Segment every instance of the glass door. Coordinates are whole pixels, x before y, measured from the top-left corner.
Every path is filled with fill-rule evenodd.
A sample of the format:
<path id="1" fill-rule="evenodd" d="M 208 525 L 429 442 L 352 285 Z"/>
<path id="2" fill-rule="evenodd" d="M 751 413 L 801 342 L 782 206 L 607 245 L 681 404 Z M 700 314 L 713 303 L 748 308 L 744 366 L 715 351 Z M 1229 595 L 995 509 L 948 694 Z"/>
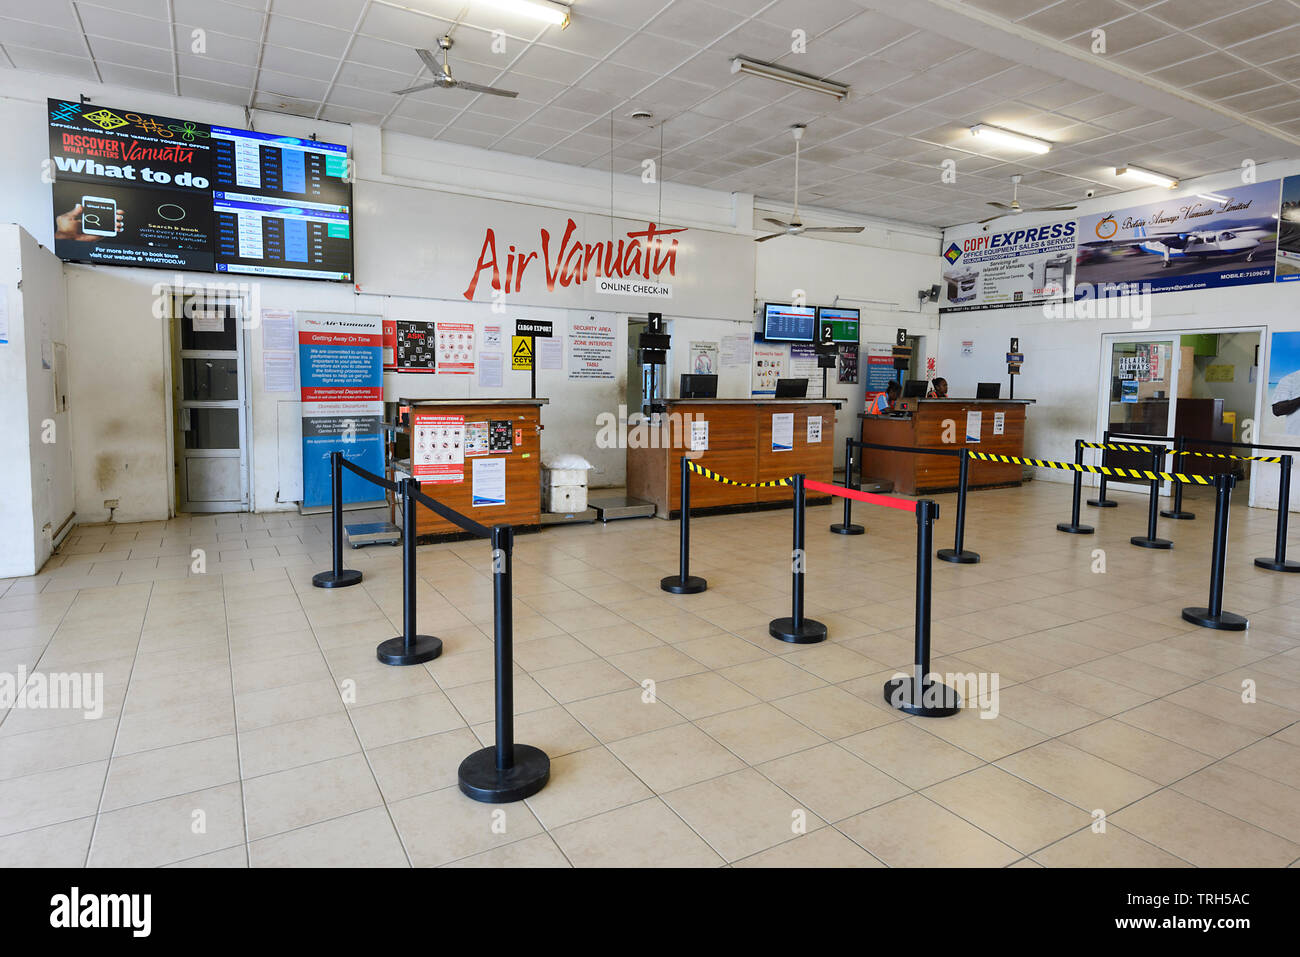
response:
<path id="1" fill-rule="evenodd" d="M 1105 415 L 1102 420 L 1109 432 L 1138 436 L 1163 437 L 1173 435 L 1180 352 L 1177 337 L 1157 338 L 1124 337 L 1111 340 L 1109 344 L 1108 380 L 1103 386 Z M 1107 452 L 1104 461 L 1106 465 L 1128 468 L 1151 468 L 1151 456 L 1140 453 Z M 1148 486 L 1111 481 L 1130 490 L 1141 490 Z M 1162 469 L 1169 464 L 1167 457 L 1162 463 Z"/>
<path id="2" fill-rule="evenodd" d="M 245 392 L 243 370 L 243 341 L 236 303 L 192 298 L 174 300 L 177 306 L 174 328 L 173 383 L 177 504 L 178 512 L 218 512 L 247 510 L 249 501 L 245 450 Z"/>

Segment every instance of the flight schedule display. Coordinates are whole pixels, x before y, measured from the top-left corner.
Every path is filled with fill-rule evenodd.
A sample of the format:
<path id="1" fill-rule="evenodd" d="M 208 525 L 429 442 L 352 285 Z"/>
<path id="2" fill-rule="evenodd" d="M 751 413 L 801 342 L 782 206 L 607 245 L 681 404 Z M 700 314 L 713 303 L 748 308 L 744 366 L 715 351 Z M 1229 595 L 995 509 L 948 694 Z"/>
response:
<path id="1" fill-rule="evenodd" d="M 49 99 L 50 156 L 55 169 L 54 202 L 55 252 L 70 261 L 345 281 L 352 281 L 351 190 L 347 146 L 218 126 L 90 104 Z"/>
<path id="2" fill-rule="evenodd" d="M 814 307 L 785 304 L 764 303 L 764 340 L 773 341 L 814 342 L 816 311 Z"/>

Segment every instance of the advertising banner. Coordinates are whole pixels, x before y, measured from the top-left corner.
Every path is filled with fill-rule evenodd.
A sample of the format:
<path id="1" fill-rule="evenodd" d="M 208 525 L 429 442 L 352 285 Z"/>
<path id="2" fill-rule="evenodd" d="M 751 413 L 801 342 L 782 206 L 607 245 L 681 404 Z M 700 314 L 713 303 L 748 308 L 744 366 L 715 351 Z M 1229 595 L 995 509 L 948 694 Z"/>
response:
<path id="1" fill-rule="evenodd" d="M 770 344 L 758 339 L 754 344 L 752 355 L 753 395 L 775 395 L 777 381 L 785 376 L 785 370 L 789 354 L 788 348 L 782 344 Z"/>
<path id="2" fill-rule="evenodd" d="M 1076 222 L 1066 221 L 1043 225 L 985 232 L 977 227 L 947 238 L 943 255 L 943 291 L 940 301 L 940 312 L 958 312 L 1065 300 L 1072 296 L 1074 266 Z"/>
<path id="3" fill-rule="evenodd" d="M 842 384 L 854 384 L 858 382 L 859 352 L 857 344 L 839 344 L 838 349 L 838 382 Z"/>
<path id="4" fill-rule="evenodd" d="M 330 452 L 342 451 L 347 460 L 378 475 L 384 475 L 382 376 L 382 318 L 377 316 L 299 312 L 297 318 L 302 409 L 303 475 L 303 507 L 313 508 L 331 505 Z M 382 500 L 382 490 L 345 469 L 342 478 L 344 504 Z"/>
<path id="5" fill-rule="evenodd" d="M 1267 432 L 1281 431 L 1291 441 L 1300 436 L 1300 332 L 1272 332 L 1270 343 L 1265 424 Z"/>
<path id="6" fill-rule="evenodd" d="M 1276 282 L 1300 281 L 1300 174 L 1282 179 L 1281 196 L 1281 205 L 1279 217 L 1276 268 Z"/>
<path id="7" fill-rule="evenodd" d="M 1278 179 L 1199 195 L 1173 195 L 1149 204 L 1079 218 L 1075 299 L 1096 297 L 1096 286 L 1146 287 L 1151 292 L 1172 292 L 1274 281 L 1280 195 Z"/>
<path id="8" fill-rule="evenodd" d="M 892 343 L 867 343 L 864 351 L 866 356 L 865 395 L 868 409 L 874 400 L 885 392 L 889 382 L 896 380 L 896 373 L 893 367 Z"/>

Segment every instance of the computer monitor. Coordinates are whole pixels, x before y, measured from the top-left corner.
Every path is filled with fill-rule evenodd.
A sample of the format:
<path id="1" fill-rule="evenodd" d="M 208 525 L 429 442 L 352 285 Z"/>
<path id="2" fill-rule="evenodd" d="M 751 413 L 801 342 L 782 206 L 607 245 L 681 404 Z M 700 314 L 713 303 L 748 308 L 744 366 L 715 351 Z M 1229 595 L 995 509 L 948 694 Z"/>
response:
<path id="1" fill-rule="evenodd" d="M 981 382 L 977 384 L 976 399 L 998 399 L 1000 395 L 1001 382 Z"/>
<path id="2" fill-rule="evenodd" d="M 923 379 L 918 380 L 914 379 L 905 382 L 902 394 L 904 398 L 924 398 L 928 390 L 928 382 Z"/>
<path id="3" fill-rule="evenodd" d="M 680 374 L 680 398 L 717 398 L 718 375 L 714 374 Z"/>
<path id="4" fill-rule="evenodd" d="M 777 381 L 775 393 L 776 398 L 805 398 L 807 394 L 808 378 L 782 378 Z"/>

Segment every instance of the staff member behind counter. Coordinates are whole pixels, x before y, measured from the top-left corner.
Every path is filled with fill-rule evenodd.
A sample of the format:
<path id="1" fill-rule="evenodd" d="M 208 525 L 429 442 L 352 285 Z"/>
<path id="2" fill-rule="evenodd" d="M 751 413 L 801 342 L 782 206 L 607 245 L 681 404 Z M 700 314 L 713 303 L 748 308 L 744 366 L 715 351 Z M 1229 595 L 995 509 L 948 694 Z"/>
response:
<path id="1" fill-rule="evenodd" d="M 936 377 L 932 382 L 931 388 L 926 397 L 931 399 L 938 398 L 948 398 L 948 384 L 945 378 L 941 377 Z"/>
<path id="2" fill-rule="evenodd" d="M 902 386 L 896 381 L 890 381 L 884 393 L 878 394 L 866 410 L 868 414 L 880 415 L 890 410 L 901 396 Z"/>

